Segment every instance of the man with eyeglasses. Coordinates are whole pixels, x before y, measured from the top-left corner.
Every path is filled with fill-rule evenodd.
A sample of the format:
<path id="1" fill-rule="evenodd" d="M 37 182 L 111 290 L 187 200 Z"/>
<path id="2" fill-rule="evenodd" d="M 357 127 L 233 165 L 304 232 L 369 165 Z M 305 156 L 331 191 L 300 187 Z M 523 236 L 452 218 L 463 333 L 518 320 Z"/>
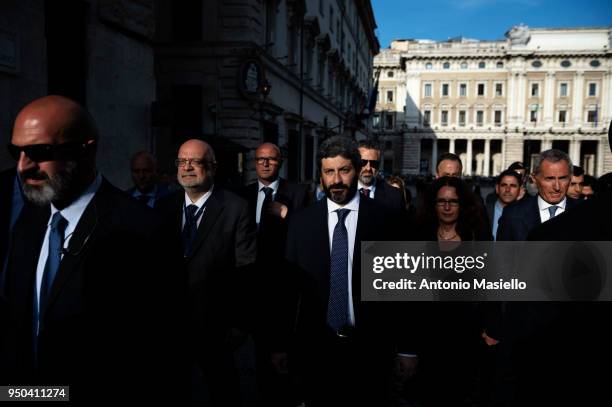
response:
<path id="1" fill-rule="evenodd" d="M 289 387 L 286 383 L 286 377 L 276 375 L 269 362 L 269 345 L 267 335 L 270 326 L 275 323 L 271 316 L 279 312 L 278 302 L 280 297 L 285 294 L 283 290 L 287 283 L 286 263 L 284 259 L 288 220 L 295 212 L 308 205 L 308 186 L 291 182 L 279 176 L 283 162 L 281 152 L 278 146 L 272 143 L 263 143 L 255 150 L 254 165 L 258 180 L 245 188 L 245 195 L 257 224 L 257 246 L 258 268 L 257 277 L 253 282 L 255 289 L 260 295 L 260 299 L 255 302 L 255 337 L 257 348 L 257 368 L 260 400 L 267 405 L 282 404 L 281 400 L 291 398 L 287 393 Z"/>
<path id="2" fill-rule="evenodd" d="M 381 162 L 380 158 L 381 154 L 377 143 L 371 140 L 366 140 L 359 143 L 359 150 L 361 157 L 361 169 L 358 180 L 358 189 L 362 196 L 373 199 L 378 204 L 384 208 L 393 210 L 401 213 L 405 211 L 406 206 L 403 195 L 398 189 L 391 186 L 378 177 L 380 170 L 380 166 Z"/>
<path id="3" fill-rule="evenodd" d="M 214 184 L 217 163 L 214 151 L 208 143 L 197 139 L 189 139 L 180 146 L 175 162 L 177 169 L 177 179 L 182 189 L 160 199 L 157 207 L 171 225 L 173 239 L 180 243 L 184 259 L 183 263 L 189 281 L 190 325 L 194 381 L 197 385 L 194 390 L 196 400 L 209 397 L 210 406 L 235 406 L 239 404 L 240 391 L 233 353 L 246 328 L 245 282 L 249 280 L 250 267 L 256 262 L 256 246 L 255 223 L 247 202 L 235 194 Z"/>
<path id="4" fill-rule="evenodd" d="M 175 343 L 182 342 L 180 322 L 181 276 L 168 267 L 173 254 L 164 250 L 167 244 L 163 239 L 162 221 L 150 210 L 140 205 L 107 181 L 96 169 L 95 159 L 99 136 L 93 118 L 74 101 L 61 96 L 47 96 L 30 102 L 17 116 L 8 150 L 16 161 L 24 196 L 32 205 L 26 205 L 15 226 L 1 296 L 8 306 L 9 314 L 0 324 L 7 339 L 0 345 L 0 370 L 4 369 L 3 385 L 70 385 L 70 401 L 78 403 L 94 400 L 110 403 L 116 396 L 133 403 L 169 400 L 169 383 L 181 387 L 180 380 L 187 377 L 180 369 L 180 348 Z M 113 382 L 111 392 L 100 391 L 100 383 Z"/>

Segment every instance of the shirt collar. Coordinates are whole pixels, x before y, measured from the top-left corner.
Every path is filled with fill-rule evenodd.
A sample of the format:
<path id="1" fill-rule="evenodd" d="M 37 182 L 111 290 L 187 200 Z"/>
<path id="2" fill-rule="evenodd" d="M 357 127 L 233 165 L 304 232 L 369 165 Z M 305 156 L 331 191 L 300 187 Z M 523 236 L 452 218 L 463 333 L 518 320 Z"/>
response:
<path id="1" fill-rule="evenodd" d="M 204 204 L 205 204 L 208 198 L 209 198 L 213 191 L 214 185 L 213 185 L 206 193 L 195 202 L 192 202 L 187 193 L 185 192 L 184 198 L 185 200 L 185 206 L 188 206 L 193 204 L 197 206 L 199 210 Z"/>
<path id="2" fill-rule="evenodd" d="M 539 195 L 537 199 L 539 210 L 542 211 L 546 210 L 550 207 L 554 205 L 565 210 L 567 200 L 565 196 L 562 201 L 556 204 L 551 204 L 547 202 Z"/>
<path id="3" fill-rule="evenodd" d="M 69 223 L 66 229 L 66 235 L 69 235 L 75 228 L 84 212 L 98 190 L 102 182 L 102 177 L 99 173 L 95 179 L 80 196 L 69 205 L 61 210 L 59 210 L 51 203 L 51 216 L 48 224 L 50 225 L 54 214 L 59 211 L 64 219 Z"/>
<path id="4" fill-rule="evenodd" d="M 150 192 L 146 192 L 148 193 L 143 193 L 139 190 L 136 187 L 133 196 L 137 198 L 141 196 L 145 196 L 152 197 L 156 196 L 157 190 L 157 185 L 154 185 Z"/>
<path id="5" fill-rule="evenodd" d="M 363 188 L 367 188 L 369 191 L 374 192 L 376 188 L 376 178 L 374 178 L 371 186 L 366 186 L 360 181 L 358 181 L 358 190 L 360 190 Z"/>
<path id="6" fill-rule="evenodd" d="M 358 211 L 359 209 L 360 195 L 359 193 L 355 193 L 355 195 L 345 206 L 341 206 L 334 202 L 328 198 L 327 199 L 328 213 L 334 212 L 338 209 L 348 209 L 352 211 Z"/>
<path id="7" fill-rule="evenodd" d="M 499 199 L 497 199 L 495 203 L 495 207 L 496 209 L 502 211 L 504 207 Z"/>
<path id="8" fill-rule="evenodd" d="M 261 181 L 258 180 L 258 191 L 260 192 L 265 186 L 272 188 L 274 195 L 277 191 L 279 186 L 279 178 L 276 179 L 276 180 L 272 182 L 268 185 L 264 185 Z"/>

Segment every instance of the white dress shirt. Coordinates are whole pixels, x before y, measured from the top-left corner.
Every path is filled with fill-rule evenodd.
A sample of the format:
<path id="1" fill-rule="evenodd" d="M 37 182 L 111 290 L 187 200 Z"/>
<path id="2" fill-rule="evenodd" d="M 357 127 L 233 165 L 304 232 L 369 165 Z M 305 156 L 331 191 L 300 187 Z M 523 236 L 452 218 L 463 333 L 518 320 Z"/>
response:
<path id="1" fill-rule="evenodd" d="M 64 234 L 64 249 L 68 248 L 69 243 L 81 217 L 98 190 L 102 182 L 102 178 L 99 173 L 90 186 L 74 201 L 70 205 L 59 211 L 62 216 L 67 221 L 67 225 Z M 49 247 L 49 237 L 53 215 L 59 210 L 51 203 L 51 215 L 49 219 L 39 258 L 36 271 L 36 293 L 37 299 L 36 304 L 39 305 L 40 293 L 45 265 L 48 257 Z M 63 259 L 64 254 L 60 255 Z"/>
<path id="2" fill-rule="evenodd" d="M 202 219 L 203 214 L 206 208 L 202 209 L 206 202 L 211 195 L 214 187 L 214 184 L 206 193 L 195 202 L 192 202 L 187 193 L 185 191 L 185 198 L 182 219 L 182 227 L 183 229 L 186 221 L 184 209 L 188 206 L 193 204 L 197 206 L 196 214 L 201 209 L 203 210 L 199 214 L 197 220 L 197 224 L 198 228 Z"/>
<path id="3" fill-rule="evenodd" d="M 376 181 L 374 178 L 372 185 L 368 186 L 366 186 L 361 183 L 361 181 L 358 181 L 358 192 L 362 193 L 361 192 L 361 189 L 366 188 L 369 190 L 369 198 L 374 198 L 376 189 Z"/>
<path id="4" fill-rule="evenodd" d="M 256 210 L 256 223 L 259 225 L 261 218 L 261 213 L 265 196 L 263 189 L 266 185 L 258 181 L 258 192 Z M 273 189 L 272 199 L 275 199 L 278 190 L 279 184 L 279 179 L 278 179 L 266 186 Z"/>
<path id="5" fill-rule="evenodd" d="M 329 236 L 330 255 L 332 251 L 333 235 L 335 227 L 338 222 L 338 218 L 337 209 L 349 209 L 350 211 L 346 217 L 344 222 L 347 230 L 348 242 L 348 284 L 349 316 L 349 324 L 353 327 L 355 323 L 352 290 L 352 273 L 356 233 L 359 209 L 360 194 L 356 193 L 354 197 L 344 206 L 341 206 L 327 198 L 328 216 L 327 220 Z"/>
<path id="6" fill-rule="evenodd" d="M 539 210 L 541 222 L 542 224 L 550 219 L 550 213 L 548 208 L 554 205 L 547 202 L 539 195 L 537 199 Z M 564 197 L 562 201 L 557 204 L 553 204 L 557 206 L 555 217 L 559 215 L 564 212 L 566 207 L 567 199 Z"/>

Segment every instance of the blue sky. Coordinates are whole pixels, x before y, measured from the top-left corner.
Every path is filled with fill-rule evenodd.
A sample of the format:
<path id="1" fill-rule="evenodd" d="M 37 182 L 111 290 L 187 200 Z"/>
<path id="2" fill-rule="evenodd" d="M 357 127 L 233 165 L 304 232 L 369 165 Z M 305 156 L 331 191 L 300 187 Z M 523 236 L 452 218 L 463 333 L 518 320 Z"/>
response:
<path id="1" fill-rule="evenodd" d="M 523 23 L 531 27 L 573 27 L 596 26 L 612 26 L 612 1 L 608 0 L 371 0 L 378 27 L 377 34 L 382 47 L 388 47 L 391 40 L 401 38 L 444 40 L 458 36 L 487 40 L 501 39 L 511 26 Z"/>

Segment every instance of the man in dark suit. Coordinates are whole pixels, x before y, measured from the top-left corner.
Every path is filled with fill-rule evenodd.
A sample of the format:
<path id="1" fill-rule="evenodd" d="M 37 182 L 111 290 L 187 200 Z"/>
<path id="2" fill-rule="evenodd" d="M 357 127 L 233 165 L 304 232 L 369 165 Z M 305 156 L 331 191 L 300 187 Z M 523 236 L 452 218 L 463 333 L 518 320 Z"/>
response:
<path id="1" fill-rule="evenodd" d="M 308 187 L 290 182 L 278 176 L 283 162 L 280 149 L 273 143 L 264 143 L 256 149 L 254 162 L 258 180 L 245 188 L 245 195 L 257 224 L 257 273 L 253 273 L 251 286 L 256 288 L 252 291 L 257 294 L 253 300 L 254 308 L 253 332 L 257 348 L 257 379 L 259 386 L 259 397 L 261 404 L 270 406 L 287 404 L 284 400 L 291 400 L 290 387 L 287 382 L 287 375 L 278 375 L 270 362 L 269 335 L 277 321 L 271 317 L 280 313 L 279 304 L 283 303 L 284 289 L 288 284 L 285 257 L 285 250 L 288 220 L 297 211 L 307 206 L 309 201 Z"/>
<path id="2" fill-rule="evenodd" d="M 407 323 L 396 319 L 392 308 L 380 303 L 360 302 L 360 245 L 362 241 L 392 239 L 396 237 L 385 213 L 373 200 L 365 198 L 357 192 L 357 180 L 361 165 L 361 158 L 355 141 L 341 137 L 333 137 L 325 141 L 320 147 L 319 162 L 322 183 L 327 197 L 293 216 L 290 222 L 287 240 L 287 257 L 296 275 L 297 296 L 290 305 L 297 309 L 291 322 L 296 340 L 289 354 L 289 367 L 297 376 L 307 405 L 386 405 L 387 389 L 395 361 L 401 368 L 397 369 L 406 377 L 414 373 L 416 362 L 413 348 L 404 341 L 401 349 L 404 355 L 399 357 L 394 328 Z"/>
<path id="3" fill-rule="evenodd" d="M 497 234 L 498 223 L 505 207 L 510 204 L 516 201 L 520 192 L 521 184 L 521 180 L 520 175 L 513 171 L 509 170 L 504 170 L 496 179 L 494 200 L 488 200 L 486 203 L 487 212 L 493 238 L 495 239 Z"/>
<path id="4" fill-rule="evenodd" d="M 103 400 L 109 403 L 118 397 L 133 402 L 159 400 L 169 401 L 168 383 L 180 386 L 179 380 L 188 378 L 175 363 L 181 360 L 176 343 L 183 340 L 178 306 L 182 297 L 180 274 L 168 267 L 164 259 L 172 259 L 172 253 L 164 252 L 160 221 L 147 208 L 143 208 L 109 183 L 95 170 L 95 155 L 98 136 L 93 120 L 86 111 L 75 102 L 61 96 L 48 96 L 32 102 L 22 109 L 15 122 L 9 152 L 15 158 L 25 197 L 34 204 L 25 207 L 15 227 L 1 297 L 8 306 L 8 315 L 0 324 L 6 331 L 0 358 L 6 374 L 4 384 L 70 385 L 70 401 L 83 403 Z"/>
<path id="5" fill-rule="evenodd" d="M 130 161 L 130 167 L 134 186 L 126 191 L 131 196 L 152 208 L 155 207 L 159 199 L 168 194 L 167 188 L 158 182 L 157 166 L 155 157 L 149 151 L 141 151 L 134 154 Z"/>
<path id="6" fill-rule="evenodd" d="M 552 149 L 542 152 L 538 158 L 532 176 L 538 188 L 538 195 L 534 197 L 526 197 L 504 208 L 503 214 L 499 221 L 497 233 L 497 240 L 504 241 L 525 241 L 530 231 L 540 224 L 572 208 L 577 204 L 576 200 L 566 197 L 566 193 L 569 186 L 572 169 L 571 162 L 567 154 L 561 151 Z"/>
<path id="7" fill-rule="evenodd" d="M 361 158 L 361 169 L 358 180 L 358 190 L 363 196 L 374 199 L 381 207 L 402 213 L 406 210 L 406 203 L 402 194 L 398 189 L 391 186 L 378 177 L 381 163 L 380 157 L 381 155 L 377 144 L 370 140 L 366 140 L 359 143 L 359 150 Z"/>
<path id="8" fill-rule="evenodd" d="M 255 223 L 246 201 L 235 194 L 214 185 L 216 162 L 214 151 L 206 142 L 192 138 L 181 145 L 176 161 L 178 182 L 184 188 L 159 200 L 158 208 L 171 225 L 174 241 L 181 242 L 185 266 L 189 281 L 189 297 L 191 318 L 192 352 L 195 362 L 196 380 L 203 377 L 203 387 L 210 398 L 210 406 L 229 406 L 238 405 L 240 396 L 237 375 L 233 362 L 234 340 L 239 339 L 241 331 L 245 329 L 245 310 L 243 286 L 248 277 L 249 267 L 256 262 L 256 248 Z M 206 397 L 205 391 L 200 391 L 196 397 Z"/>

